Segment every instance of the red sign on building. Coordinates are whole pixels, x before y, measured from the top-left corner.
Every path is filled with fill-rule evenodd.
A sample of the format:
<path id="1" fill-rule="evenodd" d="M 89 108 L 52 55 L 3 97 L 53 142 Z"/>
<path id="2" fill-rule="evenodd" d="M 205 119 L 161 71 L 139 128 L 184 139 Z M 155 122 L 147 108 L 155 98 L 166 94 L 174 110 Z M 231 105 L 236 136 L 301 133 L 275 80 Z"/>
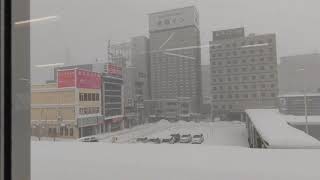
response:
<path id="1" fill-rule="evenodd" d="M 101 77 L 99 73 L 93 72 L 87 70 L 77 69 L 73 69 L 71 70 L 64 70 L 58 71 L 58 87 L 60 88 L 69 87 L 73 87 L 91 89 L 100 89 L 101 87 Z"/>
<path id="2" fill-rule="evenodd" d="M 97 89 L 100 89 L 101 87 L 101 77 L 99 73 L 93 72 L 90 71 L 77 69 L 77 71 L 76 69 L 77 74 L 76 78 L 77 88 Z"/>
<path id="3" fill-rule="evenodd" d="M 121 78 L 122 76 L 122 68 L 119 66 L 115 64 L 109 63 L 108 62 L 105 66 L 105 72 L 110 76 L 117 77 Z"/>
<path id="4" fill-rule="evenodd" d="M 57 77 L 58 81 L 58 88 L 71 87 L 75 87 L 75 69 L 71 69 L 73 70 L 66 70 L 58 71 Z"/>

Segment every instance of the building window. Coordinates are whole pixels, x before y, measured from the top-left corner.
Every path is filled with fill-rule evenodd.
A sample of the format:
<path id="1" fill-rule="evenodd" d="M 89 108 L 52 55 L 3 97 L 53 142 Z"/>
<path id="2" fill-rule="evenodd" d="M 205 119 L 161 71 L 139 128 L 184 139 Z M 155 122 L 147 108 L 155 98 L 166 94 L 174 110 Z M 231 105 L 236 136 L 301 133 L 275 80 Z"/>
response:
<path id="1" fill-rule="evenodd" d="M 220 95 L 220 99 L 223 99 L 225 97 L 222 95 Z"/>
<path id="2" fill-rule="evenodd" d="M 231 82 L 232 81 L 231 77 L 228 77 L 228 81 Z"/>
<path id="3" fill-rule="evenodd" d="M 248 86 L 247 85 L 243 85 L 243 87 L 244 89 L 248 89 Z"/>
<path id="4" fill-rule="evenodd" d="M 247 70 L 247 68 L 242 68 L 242 72 L 246 72 Z"/>
<path id="5" fill-rule="evenodd" d="M 243 98 L 248 98 L 248 94 L 243 94 Z"/>
<path id="6" fill-rule="evenodd" d="M 231 70 L 232 69 L 227 69 L 227 73 L 228 71 L 230 74 Z"/>
<path id="7" fill-rule="evenodd" d="M 84 96 L 83 100 L 86 101 L 88 101 L 88 98 L 87 93 L 82 94 L 84 95 Z"/>
<path id="8" fill-rule="evenodd" d="M 233 108 L 232 105 L 229 105 L 229 109 L 231 110 Z"/>
<path id="9" fill-rule="evenodd" d="M 68 136 L 69 135 L 68 128 L 65 128 L 65 136 Z"/>
<path id="10" fill-rule="evenodd" d="M 216 91 L 218 89 L 215 87 L 213 87 L 213 90 Z"/>
<path id="11" fill-rule="evenodd" d="M 221 78 L 219 78 L 219 82 L 223 82 L 223 79 Z"/>
<path id="12" fill-rule="evenodd" d="M 265 52 L 263 51 L 265 50 L 261 49 L 259 50 L 260 54 L 263 54 Z"/>
<path id="13" fill-rule="evenodd" d="M 256 76 L 254 74 L 252 77 L 252 80 L 255 80 L 256 78 Z"/>
<path id="14" fill-rule="evenodd" d="M 251 60 L 252 63 L 256 61 L 255 60 L 253 57 Z"/>
<path id="15" fill-rule="evenodd" d="M 63 136 L 63 132 L 64 134 L 63 129 L 65 128 L 61 127 L 60 128 L 60 136 Z"/>
<path id="16" fill-rule="evenodd" d="M 260 57 L 260 61 L 263 62 L 264 60 L 263 56 L 261 59 Z"/>
<path id="17" fill-rule="evenodd" d="M 261 92 L 261 96 L 264 97 L 267 95 L 263 92 L 262 94 Z"/>
<path id="18" fill-rule="evenodd" d="M 238 81 L 239 78 L 236 76 L 235 78 L 234 76 L 234 81 Z"/>
<path id="19" fill-rule="evenodd" d="M 235 51 L 233 51 L 233 55 L 236 56 L 237 54 L 237 52 Z"/>
<path id="20" fill-rule="evenodd" d="M 239 94 L 235 94 L 235 98 L 239 98 Z"/>
<path id="21" fill-rule="evenodd" d="M 256 52 L 254 50 L 250 50 L 250 53 L 253 54 Z"/>
<path id="22" fill-rule="evenodd" d="M 217 95 L 215 95 L 214 94 L 213 99 L 217 99 Z"/>
<path id="23" fill-rule="evenodd" d="M 246 59 L 244 59 L 243 58 L 242 63 L 246 63 Z"/>
<path id="24" fill-rule="evenodd" d="M 96 101 L 99 101 L 99 94 L 96 94 Z"/>
<path id="25" fill-rule="evenodd" d="M 223 86 L 220 86 L 220 90 L 223 90 Z"/>
<path id="26" fill-rule="evenodd" d="M 239 89 L 237 85 L 233 87 L 235 88 L 234 89 L 238 90 Z"/>
<path id="27" fill-rule="evenodd" d="M 260 79 L 265 79 L 265 75 L 260 75 Z"/>
<path id="28" fill-rule="evenodd" d="M 235 72 L 238 72 L 238 69 L 236 68 L 235 67 L 233 71 Z"/>
<path id="29" fill-rule="evenodd" d="M 252 87 L 252 89 L 256 89 L 256 85 L 254 84 L 250 87 Z"/>
<path id="30" fill-rule="evenodd" d="M 271 84 L 270 87 L 273 88 L 274 88 L 274 84 Z"/>
<path id="31" fill-rule="evenodd" d="M 93 95 L 89 93 L 87 94 L 88 98 L 88 101 L 92 101 L 92 97 L 90 96 Z"/>
<path id="32" fill-rule="evenodd" d="M 230 99 L 232 99 L 232 94 L 229 94 L 228 97 Z"/>
<path id="33" fill-rule="evenodd" d="M 275 93 L 271 93 L 271 97 L 275 97 Z"/>
<path id="34" fill-rule="evenodd" d="M 247 80 L 247 76 L 243 76 L 242 79 L 243 81 Z"/>
<path id="35" fill-rule="evenodd" d="M 260 70 L 265 70 L 264 66 L 260 66 Z"/>
<path id="36" fill-rule="evenodd" d="M 232 86 L 228 86 L 228 90 L 232 91 L 230 90 L 232 90 Z"/>
<path id="37" fill-rule="evenodd" d="M 95 94 L 91 94 L 92 98 L 92 101 L 96 101 L 96 98 Z"/>
<path id="38" fill-rule="evenodd" d="M 274 79 L 274 74 L 270 74 L 270 78 L 273 79 Z"/>
<path id="39" fill-rule="evenodd" d="M 255 94 L 254 92 L 252 95 L 253 98 L 256 98 L 257 96 L 256 92 Z"/>
<path id="40" fill-rule="evenodd" d="M 265 84 L 261 84 L 261 88 L 265 88 Z"/>
<path id="41" fill-rule="evenodd" d="M 73 128 L 70 128 L 70 136 L 73 136 Z"/>

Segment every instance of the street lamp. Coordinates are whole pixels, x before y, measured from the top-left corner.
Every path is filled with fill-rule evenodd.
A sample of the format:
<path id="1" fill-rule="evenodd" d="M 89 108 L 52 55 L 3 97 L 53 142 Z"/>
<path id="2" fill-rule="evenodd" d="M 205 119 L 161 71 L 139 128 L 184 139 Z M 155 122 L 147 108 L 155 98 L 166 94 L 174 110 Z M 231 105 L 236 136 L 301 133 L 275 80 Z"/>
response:
<path id="1" fill-rule="evenodd" d="M 302 71 L 303 75 L 303 88 L 304 98 L 304 102 L 305 118 L 306 123 L 305 126 L 305 130 L 307 134 L 309 134 L 308 119 L 308 112 L 307 101 L 306 90 L 306 86 L 305 82 L 306 84 L 305 69 L 303 68 L 299 69 L 296 71 L 298 72 Z"/>

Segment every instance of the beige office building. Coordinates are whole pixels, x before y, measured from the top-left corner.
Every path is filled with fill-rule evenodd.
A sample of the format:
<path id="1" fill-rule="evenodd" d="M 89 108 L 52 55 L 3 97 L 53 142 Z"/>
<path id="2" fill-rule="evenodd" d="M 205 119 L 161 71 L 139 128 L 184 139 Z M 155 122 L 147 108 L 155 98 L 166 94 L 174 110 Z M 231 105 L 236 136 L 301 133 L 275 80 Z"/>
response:
<path id="1" fill-rule="evenodd" d="M 32 86 L 31 107 L 32 108 L 31 117 L 32 135 L 39 137 L 47 136 L 52 137 L 75 138 L 96 134 L 105 131 L 108 127 L 103 124 L 103 119 L 101 113 L 101 89 L 85 89 L 73 87 L 58 88 L 56 83 L 51 84 L 35 85 Z"/>

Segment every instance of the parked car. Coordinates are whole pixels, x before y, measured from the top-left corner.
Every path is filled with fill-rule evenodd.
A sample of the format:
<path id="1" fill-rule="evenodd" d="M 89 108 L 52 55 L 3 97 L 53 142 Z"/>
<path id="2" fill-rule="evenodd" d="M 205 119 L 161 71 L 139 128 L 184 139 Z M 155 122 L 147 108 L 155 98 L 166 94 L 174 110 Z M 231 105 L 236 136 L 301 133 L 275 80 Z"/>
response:
<path id="1" fill-rule="evenodd" d="M 199 144 L 203 143 L 204 139 L 203 134 L 198 134 L 200 135 L 194 135 L 192 138 L 192 144 Z"/>
<path id="2" fill-rule="evenodd" d="M 148 139 L 147 137 L 142 137 L 144 138 L 137 138 L 136 142 L 140 142 L 145 143 L 149 140 Z"/>
<path id="3" fill-rule="evenodd" d="M 171 134 L 171 135 L 174 139 L 174 143 L 176 143 L 180 142 L 180 134 Z"/>
<path id="4" fill-rule="evenodd" d="M 79 139 L 79 141 L 84 142 L 98 142 L 99 140 L 94 136 L 90 136 L 92 137 L 84 137 Z"/>
<path id="5" fill-rule="evenodd" d="M 175 139 L 173 138 L 175 137 L 170 136 L 172 137 L 164 138 L 162 139 L 162 143 L 174 144 Z"/>
<path id="6" fill-rule="evenodd" d="M 191 134 L 184 134 L 186 135 L 182 135 L 180 139 L 180 143 L 190 143 L 192 141 L 192 137 Z"/>
<path id="7" fill-rule="evenodd" d="M 161 139 L 159 138 L 151 138 L 147 141 L 150 142 L 157 144 L 160 144 L 161 143 Z"/>

